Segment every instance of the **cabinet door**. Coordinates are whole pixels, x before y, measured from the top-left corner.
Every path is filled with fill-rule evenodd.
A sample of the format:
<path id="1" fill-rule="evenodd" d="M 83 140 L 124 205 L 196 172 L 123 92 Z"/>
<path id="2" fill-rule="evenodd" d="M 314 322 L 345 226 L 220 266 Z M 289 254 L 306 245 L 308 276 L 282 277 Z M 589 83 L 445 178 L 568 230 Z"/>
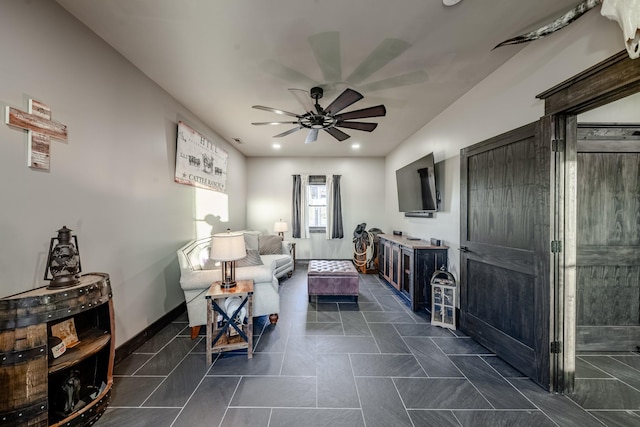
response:
<path id="1" fill-rule="evenodd" d="M 414 288 L 414 277 L 413 273 L 414 257 L 414 251 L 406 248 L 402 248 L 401 269 L 402 272 L 401 277 L 401 282 L 399 288 L 402 292 L 411 298 L 412 302 L 412 306 L 414 306 L 413 302 Z M 416 307 L 412 307 L 415 311 Z"/>
<path id="2" fill-rule="evenodd" d="M 391 247 L 391 264 L 390 262 L 391 273 L 390 282 L 396 289 L 400 290 L 402 261 L 401 260 L 401 251 L 398 245 L 393 244 Z"/>

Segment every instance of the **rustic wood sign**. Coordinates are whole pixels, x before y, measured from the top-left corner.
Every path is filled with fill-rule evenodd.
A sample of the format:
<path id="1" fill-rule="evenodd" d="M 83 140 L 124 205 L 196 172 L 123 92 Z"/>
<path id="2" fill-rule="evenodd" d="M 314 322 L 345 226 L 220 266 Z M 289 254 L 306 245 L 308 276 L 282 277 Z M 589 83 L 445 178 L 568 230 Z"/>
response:
<path id="1" fill-rule="evenodd" d="M 63 124 L 51 120 L 51 109 L 46 105 L 34 99 L 29 99 L 29 111 L 25 112 L 9 106 L 6 107 L 5 122 L 11 126 L 28 131 L 29 148 L 28 149 L 28 166 L 34 169 L 46 170 L 50 170 L 50 140 L 52 138 L 67 142 L 67 126 Z"/>

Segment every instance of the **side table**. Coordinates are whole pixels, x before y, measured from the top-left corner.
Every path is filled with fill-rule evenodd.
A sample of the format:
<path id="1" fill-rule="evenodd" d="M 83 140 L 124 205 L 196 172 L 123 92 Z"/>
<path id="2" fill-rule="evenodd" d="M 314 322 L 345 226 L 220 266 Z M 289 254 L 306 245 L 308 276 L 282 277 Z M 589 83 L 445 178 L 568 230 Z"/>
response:
<path id="1" fill-rule="evenodd" d="M 295 272 L 296 254 L 296 242 L 291 242 L 291 246 L 290 253 L 292 255 L 293 265 L 293 269 Z"/>
<path id="2" fill-rule="evenodd" d="M 228 289 L 221 288 L 221 282 L 214 282 L 210 287 L 206 295 L 207 302 L 207 332 L 206 336 L 207 356 L 207 365 L 211 365 L 214 353 L 247 348 L 248 359 L 252 359 L 253 335 L 252 337 L 253 321 L 252 310 L 253 280 L 239 280 L 234 288 Z M 230 297 L 239 297 L 241 302 L 231 315 L 223 308 L 225 300 Z M 239 325 L 233 321 L 246 305 L 246 323 L 243 319 Z M 222 322 L 218 323 L 218 315 L 222 316 Z"/>

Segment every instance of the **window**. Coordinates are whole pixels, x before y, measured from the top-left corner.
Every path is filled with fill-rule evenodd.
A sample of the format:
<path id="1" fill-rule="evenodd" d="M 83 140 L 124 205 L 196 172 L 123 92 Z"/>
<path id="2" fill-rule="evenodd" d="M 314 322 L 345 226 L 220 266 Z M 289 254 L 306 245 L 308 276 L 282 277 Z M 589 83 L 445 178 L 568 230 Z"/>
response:
<path id="1" fill-rule="evenodd" d="M 327 224 L 327 198 L 326 177 L 324 176 L 310 175 L 307 187 L 308 217 L 309 232 L 325 232 Z"/>

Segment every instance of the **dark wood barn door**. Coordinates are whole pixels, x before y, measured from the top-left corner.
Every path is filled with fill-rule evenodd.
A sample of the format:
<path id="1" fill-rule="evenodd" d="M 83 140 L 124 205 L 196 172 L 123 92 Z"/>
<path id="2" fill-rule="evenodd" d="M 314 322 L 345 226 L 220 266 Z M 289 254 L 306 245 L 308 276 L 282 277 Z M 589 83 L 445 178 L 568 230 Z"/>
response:
<path id="1" fill-rule="evenodd" d="M 550 143 L 540 138 L 541 125 L 537 122 L 461 150 L 461 275 L 460 326 L 462 330 L 545 388 L 549 388 L 550 282 L 550 216 L 549 198 L 550 176 Z"/>
<path id="2" fill-rule="evenodd" d="M 588 125 L 578 126 L 577 161 L 577 185 L 576 316 L 576 351 L 637 351 L 640 346 L 640 126 Z"/>

